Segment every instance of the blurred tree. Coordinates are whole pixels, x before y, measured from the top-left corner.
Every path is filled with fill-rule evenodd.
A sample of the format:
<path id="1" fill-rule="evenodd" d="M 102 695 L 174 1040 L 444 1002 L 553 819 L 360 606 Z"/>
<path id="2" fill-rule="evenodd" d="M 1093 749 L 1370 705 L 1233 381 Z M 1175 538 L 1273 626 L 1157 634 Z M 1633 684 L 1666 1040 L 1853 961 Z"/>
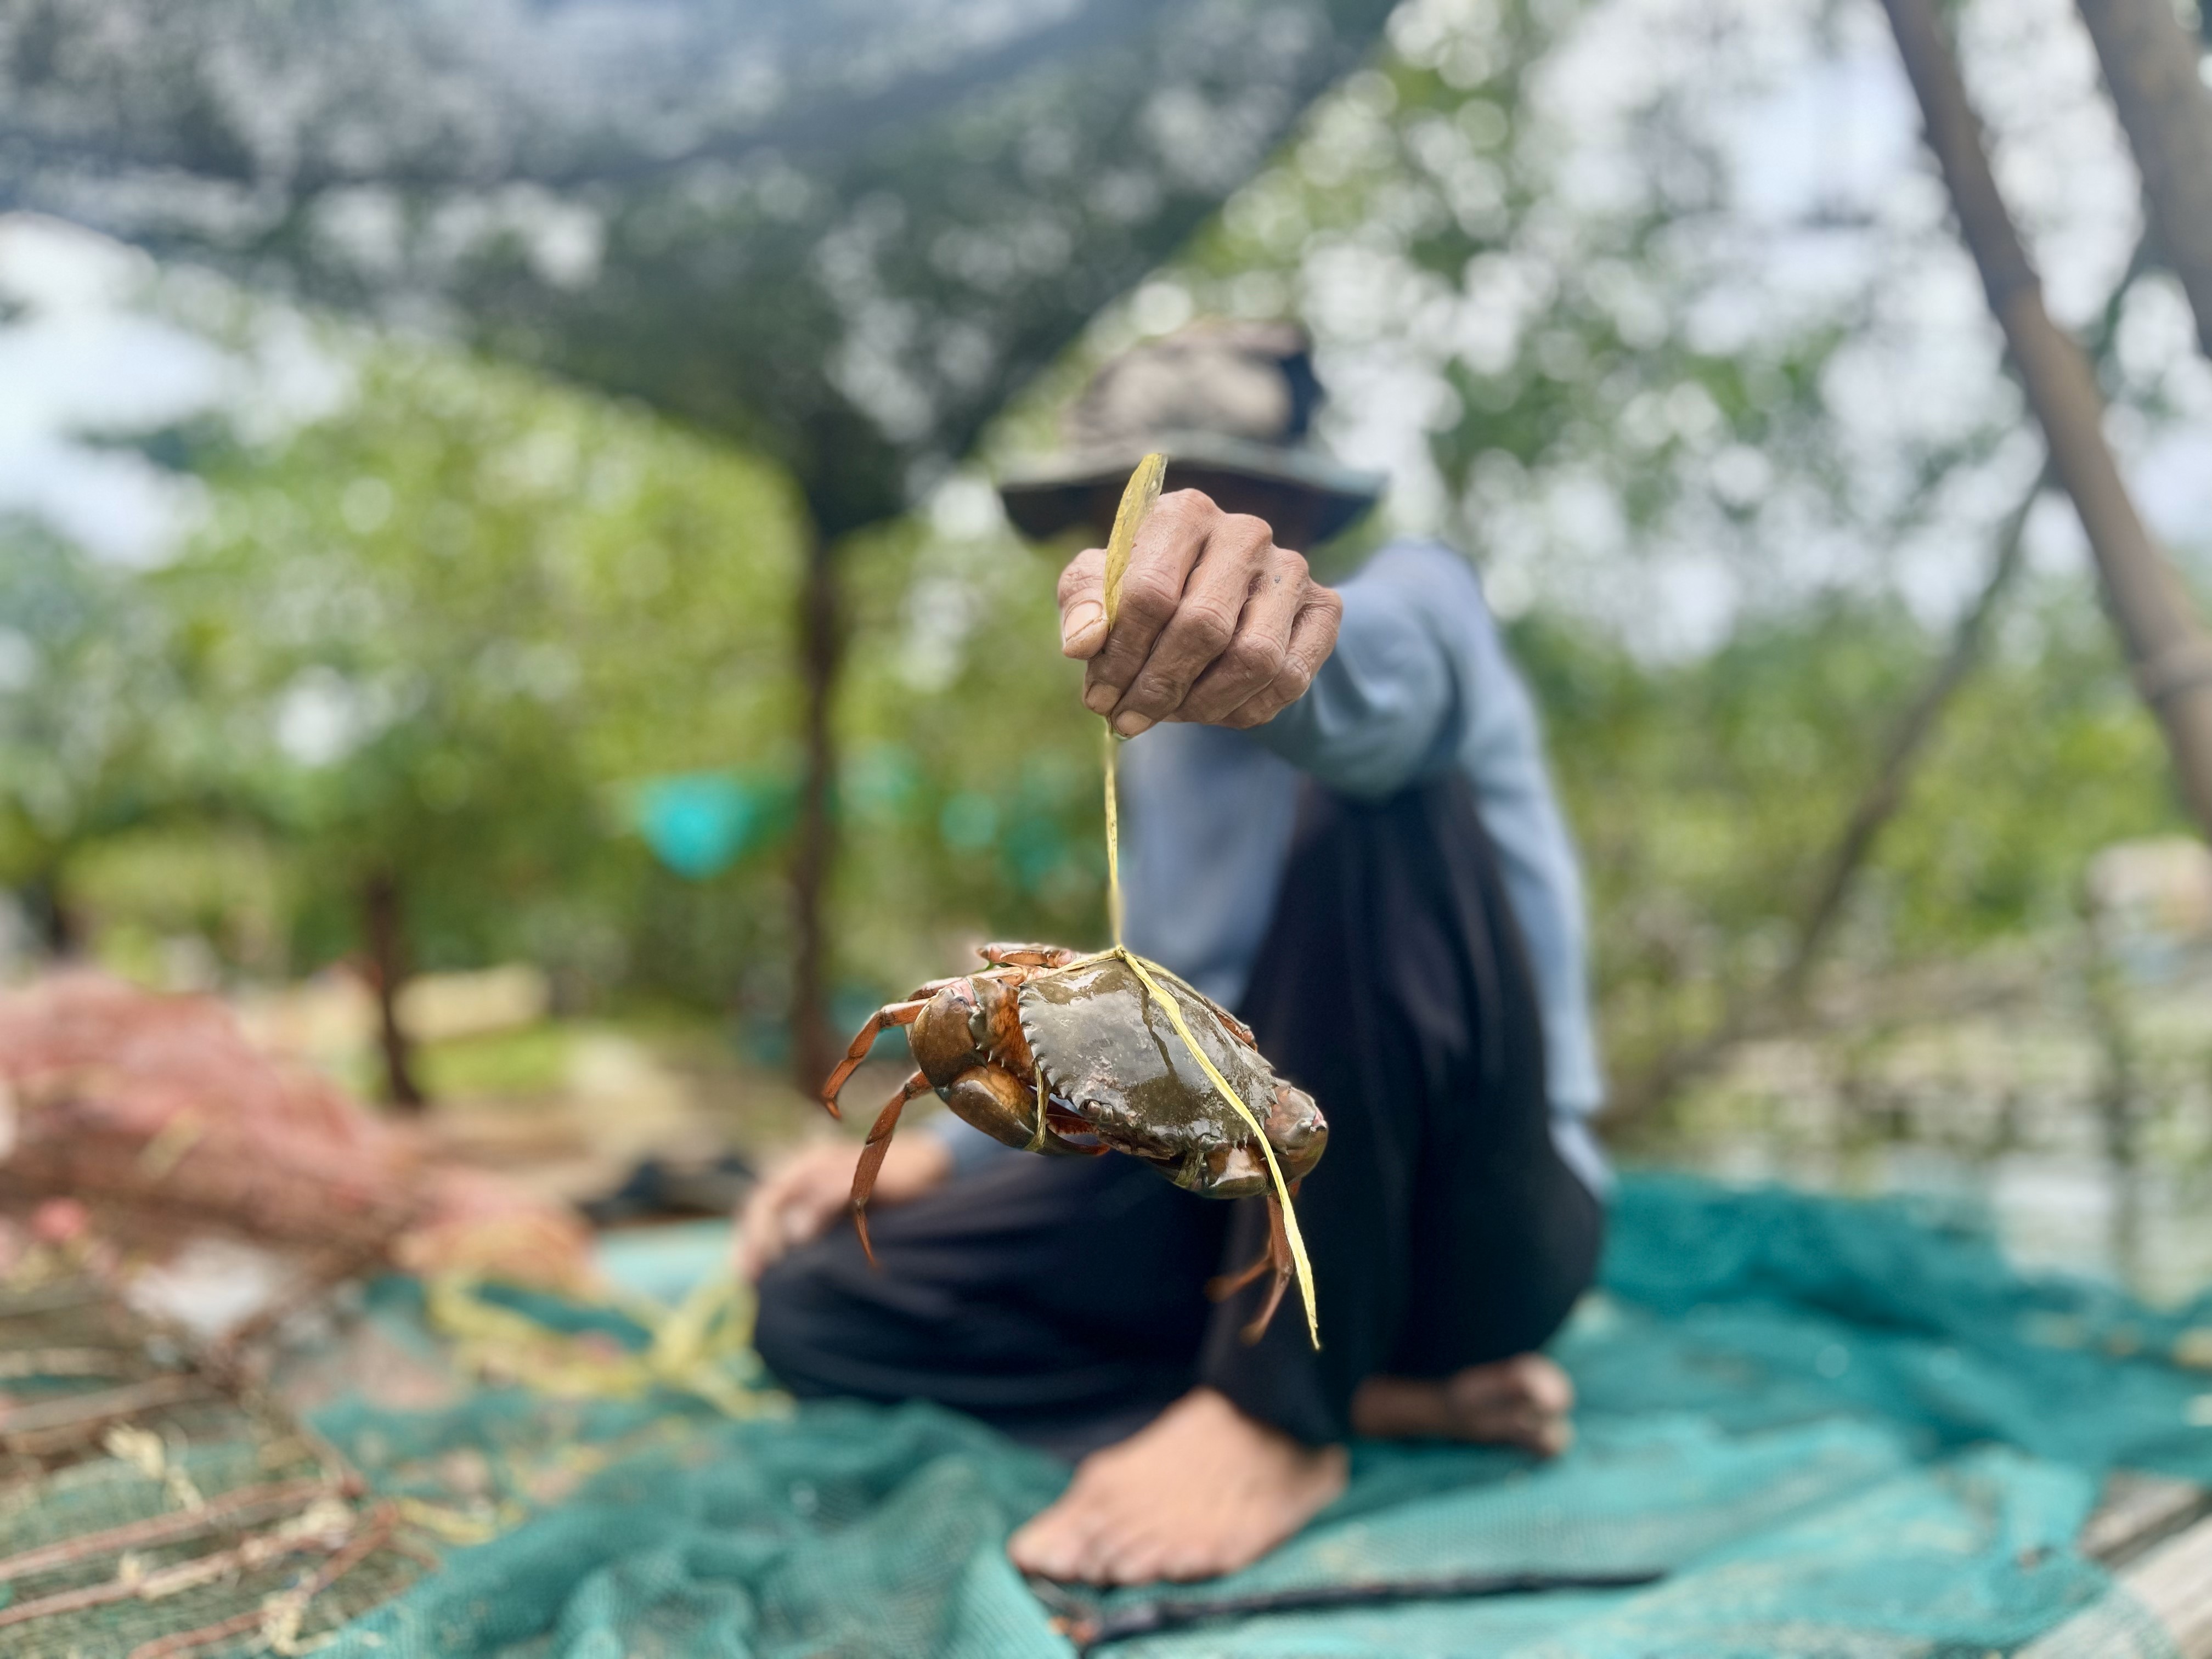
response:
<path id="1" fill-rule="evenodd" d="M 6 0 L 0 10 L 0 205 L 33 206 L 380 316 L 435 317 L 491 349 L 649 400 L 788 465 L 812 519 L 806 579 L 794 595 L 805 699 L 793 890 L 796 1068 L 818 1078 L 833 1053 L 821 1006 L 821 894 L 831 868 L 836 691 L 845 656 L 836 544 L 853 531 L 893 518 L 1103 303 L 1165 257 L 1265 157 L 1314 94 L 1359 60 L 1391 0 L 1083 0 L 1028 9 L 977 0 L 520 4 L 406 3 L 276 12 L 246 0 L 115 0 L 79 8 Z"/>
<path id="2" fill-rule="evenodd" d="M 387 1089 L 396 1102 L 419 1101 L 394 1000 L 410 966 L 527 954 L 561 967 L 560 915 L 588 907 L 610 878 L 607 839 L 622 826 L 617 786 L 648 771 L 731 763 L 774 750 L 789 719 L 790 679 L 775 617 L 790 589 L 798 533 L 795 506 L 772 471 L 670 431 L 650 416 L 545 386 L 514 371 L 391 347 L 371 356 L 347 410 L 264 447 L 204 443 L 198 461 L 213 501 L 208 526 L 155 585 L 181 616 L 183 637 L 243 729 L 259 733 L 258 795 L 293 841 L 304 896 L 296 927 L 309 960 L 357 939 L 379 996 Z"/>
<path id="3" fill-rule="evenodd" d="M 851 919 L 842 969 L 866 986 L 894 994 L 961 967 L 979 937 L 1042 938 L 1082 945 L 1103 942 L 1103 866 L 1096 720 L 1079 702 L 1079 669 L 1059 653 L 1054 557 L 1027 548 L 997 520 L 988 484 L 969 473 L 940 493 L 938 511 L 858 539 L 853 550 L 855 657 L 842 727 L 853 752 L 839 799 L 853 854 L 840 872 L 840 913 Z"/>
<path id="4" fill-rule="evenodd" d="M 2202 832 L 2212 836 L 2212 645 L 2184 578 L 2148 531 L 2105 428 L 2108 408 L 2087 353 L 2052 320 L 2038 275 L 1994 175 L 1979 119 L 1967 95 L 1954 47 L 1930 0 L 1884 0 L 1900 52 L 1922 106 L 1926 138 L 1941 167 L 1964 240 L 1979 269 L 1991 313 L 2003 330 L 2013 368 L 2048 442 L 2051 470 L 2069 495 L 2092 549 L 2104 599 L 2143 696 L 2166 732 L 2170 763 Z M 2186 59 L 2195 55 L 2177 27 L 2172 40 Z M 2202 92 L 2185 72 L 2190 91 Z"/>
<path id="5" fill-rule="evenodd" d="M 178 667 L 169 617 L 132 572 L 100 563 L 42 527 L 22 520 L 0 519 L 0 883 L 20 894 L 47 951 L 58 957 L 74 956 L 83 944 L 70 878 L 73 860 L 100 841 L 134 829 L 239 811 L 241 804 L 218 718 Z"/>

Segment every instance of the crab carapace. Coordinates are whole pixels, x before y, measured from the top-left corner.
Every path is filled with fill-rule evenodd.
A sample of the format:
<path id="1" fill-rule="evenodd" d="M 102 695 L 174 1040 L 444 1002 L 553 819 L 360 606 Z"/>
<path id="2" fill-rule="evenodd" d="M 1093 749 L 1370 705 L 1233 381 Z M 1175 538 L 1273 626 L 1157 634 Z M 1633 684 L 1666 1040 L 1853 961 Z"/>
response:
<path id="1" fill-rule="evenodd" d="M 933 1088 L 958 1117 L 1006 1145 L 1052 1157 L 1122 1152 L 1143 1160 L 1175 1184 L 1206 1197 L 1265 1196 L 1269 1208 L 1269 1245 L 1252 1266 L 1208 1287 L 1218 1298 L 1273 1270 L 1272 1291 L 1245 1336 L 1255 1340 L 1277 1308 L 1293 1267 L 1279 1200 L 1250 1125 L 1223 1099 L 1158 1001 L 1118 952 L 1085 954 L 1047 945 L 993 944 L 981 946 L 984 969 L 921 985 L 908 999 L 882 1006 L 863 1026 L 822 1091 L 833 1115 L 842 1088 L 885 1027 L 905 1026 L 918 1068 L 878 1115 L 856 1167 L 850 1204 L 863 1246 L 872 1261 L 866 1204 L 906 1103 Z M 1311 1097 L 1273 1073 L 1243 1023 L 1190 985 L 1148 963 L 1159 990 L 1174 1000 L 1192 1038 L 1263 1128 L 1285 1179 L 1293 1185 L 1316 1165 L 1326 1145 L 1327 1124 Z"/>

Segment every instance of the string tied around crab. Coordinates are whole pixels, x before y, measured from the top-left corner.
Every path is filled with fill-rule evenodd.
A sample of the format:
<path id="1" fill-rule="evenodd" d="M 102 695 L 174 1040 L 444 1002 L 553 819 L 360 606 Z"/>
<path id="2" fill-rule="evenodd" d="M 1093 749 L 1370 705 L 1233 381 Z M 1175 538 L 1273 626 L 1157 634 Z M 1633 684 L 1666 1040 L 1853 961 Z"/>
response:
<path id="1" fill-rule="evenodd" d="M 1148 996 L 1163 1008 L 1176 1034 L 1221 1097 L 1252 1131 L 1273 1182 L 1272 1201 L 1278 1206 L 1288 1242 L 1311 1345 L 1319 1349 L 1317 1309 L 1311 1267 L 1292 1203 L 1292 1194 L 1259 1117 L 1228 1082 L 1197 1042 L 1174 999 L 1165 993 L 1153 974 L 1170 971 L 1129 949 L 1124 939 L 1125 910 L 1118 860 L 1117 748 L 1120 741 L 1109 720 L 1103 726 L 1103 805 L 1111 951 L 1130 968 Z M 1164 453 L 1151 453 L 1138 464 L 1124 489 L 1107 547 L 1103 599 L 1109 635 L 1117 617 L 1120 591 L 1141 526 L 1160 495 L 1166 464 Z"/>

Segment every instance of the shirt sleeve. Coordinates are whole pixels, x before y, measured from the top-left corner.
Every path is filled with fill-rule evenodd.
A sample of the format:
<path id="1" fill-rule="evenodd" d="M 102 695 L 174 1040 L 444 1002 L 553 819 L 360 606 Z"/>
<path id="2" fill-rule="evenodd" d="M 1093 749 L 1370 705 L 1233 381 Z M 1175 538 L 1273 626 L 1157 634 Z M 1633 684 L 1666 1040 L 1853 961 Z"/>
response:
<path id="1" fill-rule="evenodd" d="M 1383 550 L 1339 588 L 1345 606 L 1338 644 L 1303 698 L 1250 733 L 1261 744 L 1332 789 L 1368 799 L 1385 796 L 1452 764 L 1462 744 L 1468 666 L 1486 649 L 1500 652 L 1474 570 L 1449 550 L 1428 544 L 1398 544 Z"/>

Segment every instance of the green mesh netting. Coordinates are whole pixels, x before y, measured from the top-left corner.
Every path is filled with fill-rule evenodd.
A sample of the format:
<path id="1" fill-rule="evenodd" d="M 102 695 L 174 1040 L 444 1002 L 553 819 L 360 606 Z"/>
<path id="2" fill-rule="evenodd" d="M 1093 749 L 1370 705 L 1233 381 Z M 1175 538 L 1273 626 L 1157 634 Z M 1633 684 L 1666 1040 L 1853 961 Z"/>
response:
<path id="1" fill-rule="evenodd" d="M 2025 1281 L 2008 1272 L 1985 1234 L 1909 1210 L 1647 1177 L 1623 1186 L 1603 1281 L 1557 1346 L 1583 1393 L 1577 1447 L 1549 1466 L 1478 1448 L 1359 1446 L 1347 1496 L 1291 1544 L 1207 1595 L 1510 1571 L 1668 1570 L 1645 1589 L 1407 1603 L 1218 1623 L 1111 1644 L 1115 1656 L 1958 1656 L 2008 1651 L 2105 1595 L 2106 1577 L 2072 1547 L 2106 1468 L 2124 1465 L 2212 1480 L 2212 1429 L 2191 1425 L 2211 1380 L 2180 1364 L 2212 1319 L 2212 1304 L 2157 1316 L 2093 1285 Z M 1065 1468 L 932 1407 L 806 1407 L 787 1419 L 728 1423 L 675 1401 L 579 1411 L 507 1391 L 415 1417 L 346 1405 L 322 1422 L 383 1480 L 422 1475 L 453 1449 L 484 1445 L 519 1468 L 580 1446 L 635 1447 L 505 1536 L 466 1551 L 325 1650 L 336 1659 L 553 1656 L 571 1659 L 848 1655 L 1046 1656 L 1069 1651 L 1001 1553 L 1006 1531 L 1058 1492 Z M 2112 1653 L 2165 1654 L 2158 1635 L 2117 1616 L 2105 1646 Z"/>

